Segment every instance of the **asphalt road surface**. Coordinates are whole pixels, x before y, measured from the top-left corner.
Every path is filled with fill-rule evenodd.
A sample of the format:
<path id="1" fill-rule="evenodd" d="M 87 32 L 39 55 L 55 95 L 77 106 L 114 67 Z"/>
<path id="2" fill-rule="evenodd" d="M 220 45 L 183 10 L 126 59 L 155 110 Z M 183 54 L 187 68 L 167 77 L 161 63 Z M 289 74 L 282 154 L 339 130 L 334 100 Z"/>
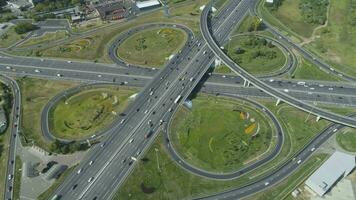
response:
<path id="1" fill-rule="evenodd" d="M 12 91 L 13 98 L 12 111 L 12 118 L 10 122 L 8 122 L 10 131 L 10 140 L 8 156 L 6 171 L 5 191 L 4 195 L 4 199 L 7 200 L 13 199 L 13 193 L 15 173 L 16 147 L 17 147 L 19 130 L 20 124 L 19 116 L 21 116 L 21 108 L 20 110 L 21 105 L 21 101 L 20 90 L 18 84 L 12 79 L 8 77 L 0 75 L 0 81 L 7 85 Z"/>

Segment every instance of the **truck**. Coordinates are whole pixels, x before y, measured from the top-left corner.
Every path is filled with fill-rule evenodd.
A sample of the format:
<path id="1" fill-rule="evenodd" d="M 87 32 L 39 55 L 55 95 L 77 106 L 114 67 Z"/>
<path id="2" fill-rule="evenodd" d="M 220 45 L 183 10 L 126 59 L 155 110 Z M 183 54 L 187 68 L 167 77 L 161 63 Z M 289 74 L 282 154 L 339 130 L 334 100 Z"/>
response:
<path id="1" fill-rule="evenodd" d="M 181 95 L 179 95 L 174 101 L 175 105 L 176 104 L 180 101 L 181 97 Z"/>

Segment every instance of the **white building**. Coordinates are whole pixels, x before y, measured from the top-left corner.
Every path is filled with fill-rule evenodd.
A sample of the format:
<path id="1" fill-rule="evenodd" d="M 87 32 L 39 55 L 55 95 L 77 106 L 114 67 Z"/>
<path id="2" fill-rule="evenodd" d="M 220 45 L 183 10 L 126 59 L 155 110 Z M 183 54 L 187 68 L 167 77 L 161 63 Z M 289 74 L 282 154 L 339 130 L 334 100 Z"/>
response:
<path id="1" fill-rule="evenodd" d="M 355 160 L 355 156 L 340 152 L 335 152 L 326 162 L 307 179 L 306 184 L 309 188 L 311 188 L 314 192 L 320 196 L 322 196 L 326 193 L 340 180 L 347 175 L 355 168 L 356 164 Z"/>
<path id="2" fill-rule="evenodd" d="M 147 0 L 145 1 L 136 1 L 136 6 L 141 10 L 153 8 L 161 6 L 161 5 L 160 1 L 156 0 Z"/>

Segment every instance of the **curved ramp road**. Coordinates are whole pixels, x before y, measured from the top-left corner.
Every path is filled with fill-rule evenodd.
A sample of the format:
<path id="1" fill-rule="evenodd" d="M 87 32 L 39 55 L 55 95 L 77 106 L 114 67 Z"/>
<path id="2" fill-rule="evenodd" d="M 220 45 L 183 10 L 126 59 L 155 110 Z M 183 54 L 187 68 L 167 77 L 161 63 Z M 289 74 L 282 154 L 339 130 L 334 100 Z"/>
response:
<path id="1" fill-rule="evenodd" d="M 6 177 L 5 184 L 4 199 L 8 200 L 9 199 L 13 199 L 14 179 L 15 174 L 16 146 L 17 148 L 19 129 L 21 120 L 20 120 L 19 116 L 21 116 L 21 100 L 20 89 L 16 81 L 9 77 L 4 76 L 0 74 L 0 81 L 7 85 L 7 86 L 11 88 L 13 97 L 12 112 L 12 117 L 11 122 L 13 123 L 9 123 L 8 127 L 10 130 L 10 143 L 9 147 L 8 158 L 6 168 Z"/>
<path id="2" fill-rule="evenodd" d="M 170 129 L 172 121 L 174 116 L 170 118 L 169 122 L 165 125 L 164 135 L 166 139 L 164 143 L 167 150 L 170 155 L 175 162 L 180 166 L 186 170 L 194 174 L 207 178 L 223 180 L 228 180 L 237 178 L 272 160 L 280 153 L 282 146 L 284 142 L 284 133 L 281 125 L 278 120 L 271 111 L 264 106 L 254 101 L 241 97 L 229 94 L 222 94 L 222 96 L 239 99 L 240 100 L 245 101 L 251 104 L 256 108 L 260 110 L 268 116 L 273 124 L 276 132 L 277 142 L 274 147 L 272 151 L 266 156 L 258 160 L 253 162 L 242 168 L 234 172 L 230 173 L 215 173 L 204 170 L 194 166 L 184 160 L 175 149 L 173 144 L 171 143 L 170 134 Z"/>
<path id="3" fill-rule="evenodd" d="M 335 75 L 342 79 L 349 81 L 354 82 L 356 81 L 356 77 L 351 76 L 333 68 L 331 65 L 319 58 L 315 55 L 309 51 L 294 42 L 289 38 L 283 34 L 276 28 L 274 27 L 266 21 L 264 19 L 263 23 L 268 29 L 269 33 L 270 32 L 277 37 L 281 41 L 298 51 L 302 56 L 312 63 L 317 66 L 322 70 L 326 71 L 327 73 Z M 259 16 L 260 19 L 263 19 L 260 14 L 257 10 L 258 4 L 256 4 L 256 6 L 254 10 L 255 15 Z"/>
<path id="4" fill-rule="evenodd" d="M 278 99 L 291 105 L 307 112 L 310 112 L 325 119 L 348 126 L 356 128 L 356 120 L 352 118 L 343 116 L 326 111 L 311 105 L 303 102 L 291 96 L 286 92 L 282 92 L 275 89 L 250 74 L 237 64 L 233 61 L 223 52 L 215 41 L 213 37 L 210 32 L 208 22 L 208 16 L 212 6 L 211 1 L 204 9 L 201 18 L 201 30 L 203 37 L 209 46 L 216 56 L 220 58 L 229 68 L 251 83 L 251 84 L 267 93 L 268 94 Z M 243 6 L 246 0 L 242 0 L 242 2 L 231 12 L 241 12 L 241 9 L 238 8 Z M 250 4 L 257 0 L 249 0 Z"/>
<path id="5" fill-rule="evenodd" d="M 188 37 L 187 39 L 187 43 L 193 39 L 194 38 L 193 33 L 189 28 L 183 25 L 178 24 L 164 23 L 154 23 L 150 24 L 146 24 L 132 28 L 125 32 L 121 34 L 113 41 L 108 50 L 109 56 L 111 60 L 118 64 L 122 66 L 133 67 L 142 67 L 140 66 L 136 66 L 132 64 L 129 64 L 121 59 L 117 54 L 117 51 L 120 45 L 126 40 L 135 34 L 136 34 L 147 29 L 166 28 L 172 28 L 184 31 Z"/>
<path id="6" fill-rule="evenodd" d="M 215 200 L 221 200 L 219 199 L 228 200 L 234 200 L 244 198 L 262 191 L 274 185 L 279 183 L 289 176 L 299 168 L 315 151 L 333 135 L 347 126 L 337 124 L 330 124 L 330 125 L 313 138 L 313 139 L 294 155 L 294 157 L 283 164 L 278 168 L 269 174 L 262 178 L 254 182 L 250 183 L 238 188 L 211 195 L 196 198 L 194 199 Z M 355 114 L 349 117 L 356 117 Z M 301 162 L 298 164 L 299 159 Z"/>
<path id="7" fill-rule="evenodd" d="M 42 134 L 44 138 L 47 142 L 52 142 L 56 139 L 64 143 L 69 143 L 73 141 L 84 142 L 90 141 L 94 141 L 106 134 L 109 130 L 113 128 L 114 124 L 118 123 L 120 122 L 118 118 L 115 118 L 113 122 L 110 124 L 103 130 L 90 136 L 87 136 L 81 139 L 75 140 L 70 140 L 56 137 L 50 130 L 49 125 L 50 112 L 62 99 L 88 89 L 89 89 L 106 86 L 112 86 L 115 84 L 111 83 L 87 83 L 89 84 L 84 84 L 74 87 L 70 88 L 59 93 L 51 99 L 49 101 L 45 106 L 42 111 L 41 116 L 41 126 Z"/>

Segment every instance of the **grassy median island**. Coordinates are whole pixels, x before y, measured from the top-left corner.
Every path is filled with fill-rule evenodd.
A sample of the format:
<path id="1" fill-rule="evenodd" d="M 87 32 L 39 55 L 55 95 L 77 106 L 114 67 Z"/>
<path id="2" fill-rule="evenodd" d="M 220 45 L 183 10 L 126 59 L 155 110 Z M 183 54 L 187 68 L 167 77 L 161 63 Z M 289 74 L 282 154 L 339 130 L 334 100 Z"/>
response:
<path id="1" fill-rule="evenodd" d="M 344 129 L 344 130 L 337 134 L 336 139 L 339 145 L 344 149 L 351 152 L 356 152 L 356 129 L 348 128 Z"/>
<path id="2" fill-rule="evenodd" d="M 117 52 L 118 56 L 124 60 L 129 63 L 145 66 L 150 66 L 159 67 L 163 66 L 171 55 L 179 51 L 183 46 L 186 41 L 186 34 L 182 31 L 177 29 L 169 28 L 164 28 L 160 29 L 152 29 L 137 33 L 132 36 L 125 41 L 119 47 Z"/>
<path id="3" fill-rule="evenodd" d="M 116 115 L 123 111 L 129 103 L 129 97 L 137 91 L 123 88 L 106 86 L 106 87 L 85 90 L 75 95 L 63 98 L 52 110 L 50 126 L 53 133 L 59 138 L 72 139 L 79 139 L 89 135 L 95 134 L 96 132 L 101 131 L 112 122 Z"/>
<path id="4" fill-rule="evenodd" d="M 245 162 L 266 152 L 270 145 L 272 136 L 273 129 L 264 115 L 256 109 L 250 104 L 241 100 L 236 100 L 225 98 L 215 98 L 208 96 L 200 96 L 192 101 L 194 107 L 190 110 L 182 106 L 176 114 L 171 126 L 172 143 L 180 154 L 189 162 L 199 168 L 211 171 L 220 172 L 225 172 L 236 171 L 239 167 L 243 166 Z"/>
<path id="5" fill-rule="evenodd" d="M 136 168 L 118 191 L 114 199 L 156 200 L 157 199 L 191 199 L 202 195 L 206 195 L 238 187 L 253 181 L 267 174 L 289 158 L 293 158 L 293 154 L 309 141 L 329 123 L 325 120 L 321 120 L 317 123 L 314 116 L 310 116 L 306 113 L 291 107 L 283 103 L 275 107 L 275 102 L 262 100 L 261 103 L 268 107 L 277 117 L 280 121 L 286 133 L 286 137 L 280 154 L 272 161 L 237 179 L 225 181 L 220 181 L 208 179 L 194 175 L 177 166 L 167 153 L 163 145 L 164 137 L 159 137 L 144 156 L 145 159 L 138 161 Z M 311 162 L 306 163 L 295 175 L 285 179 L 289 187 L 285 187 L 285 181 L 277 185 L 279 193 L 274 192 L 264 191 L 269 193 L 267 199 L 278 199 L 278 195 L 283 192 L 285 194 L 292 192 L 293 188 L 301 182 L 297 179 L 298 175 L 309 173 L 311 169 L 310 163 L 316 163 L 313 157 Z M 317 167 L 322 163 L 319 163 L 311 167 Z M 321 158 L 314 158 L 318 160 Z"/>
<path id="6" fill-rule="evenodd" d="M 233 36 L 229 44 L 225 45 L 225 49 L 227 53 L 233 60 L 250 73 L 255 75 L 268 74 L 275 72 L 281 69 L 284 65 L 286 61 L 286 57 L 280 49 L 274 45 L 269 41 L 263 38 L 257 36 L 251 35 L 244 35 L 242 36 Z"/>

